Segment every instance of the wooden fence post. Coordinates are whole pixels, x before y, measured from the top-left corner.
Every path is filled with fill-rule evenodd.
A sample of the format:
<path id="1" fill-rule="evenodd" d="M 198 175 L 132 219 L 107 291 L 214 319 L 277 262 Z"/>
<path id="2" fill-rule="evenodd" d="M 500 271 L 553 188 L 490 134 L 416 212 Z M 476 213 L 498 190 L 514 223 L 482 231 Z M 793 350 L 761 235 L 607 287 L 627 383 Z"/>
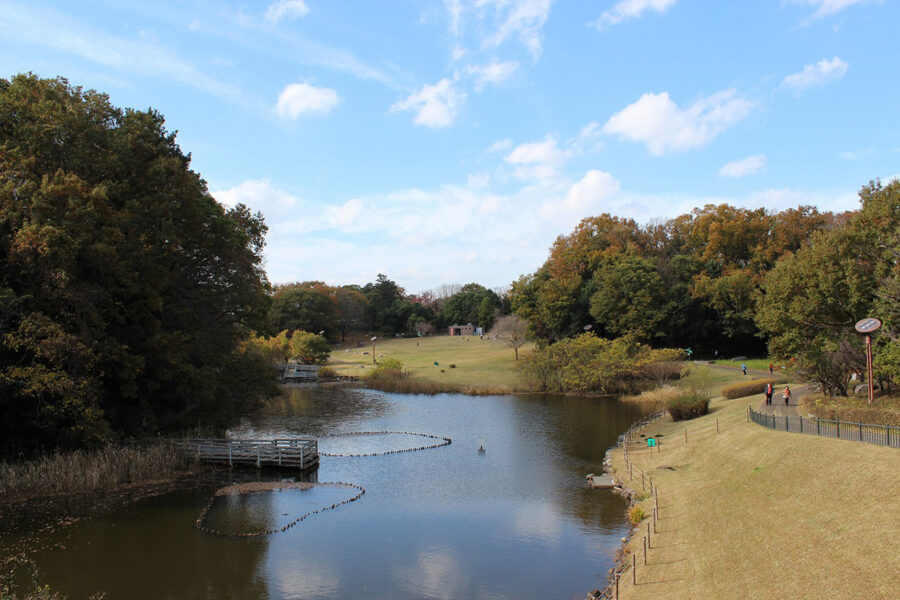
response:
<path id="1" fill-rule="evenodd" d="M 620 577 L 619 573 L 616 573 L 615 578 L 615 600 L 619 600 L 619 577 Z"/>
<path id="2" fill-rule="evenodd" d="M 688 439 L 687 430 L 686 426 L 684 429 L 684 433 L 685 443 L 687 443 Z"/>
<path id="3" fill-rule="evenodd" d="M 633 585 L 636 585 L 636 570 L 637 572 L 636 565 L 636 555 L 633 555 Z"/>
<path id="4" fill-rule="evenodd" d="M 720 420 L 716 419 L 716 433 L 719 434 L 719 421 Z"/>
<path id="5" fill-rule="evenodd" d="M 643 539 L 643 556 L 644 564 L 646 567 L 647 563 L 647 541 L 645 536 Z"/>

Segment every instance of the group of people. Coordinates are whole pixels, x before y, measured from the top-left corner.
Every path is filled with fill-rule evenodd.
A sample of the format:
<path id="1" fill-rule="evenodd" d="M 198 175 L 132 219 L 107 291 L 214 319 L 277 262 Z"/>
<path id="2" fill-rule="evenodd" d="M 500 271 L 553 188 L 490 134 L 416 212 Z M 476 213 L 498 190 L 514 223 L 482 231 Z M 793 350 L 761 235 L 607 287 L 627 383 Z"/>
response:
<path id="1" fill-rule="evenodd" d="M 772 405 L 772 403 L 774 392 L 774 388 L 772 383 L 767 383 L 765 390 L 766 405 Z M 785 385 L 785 386 L 782 392 L 782 397 L 784 401 L 785 406 L 789 405 L 792 394 L 789 386 Z"/>

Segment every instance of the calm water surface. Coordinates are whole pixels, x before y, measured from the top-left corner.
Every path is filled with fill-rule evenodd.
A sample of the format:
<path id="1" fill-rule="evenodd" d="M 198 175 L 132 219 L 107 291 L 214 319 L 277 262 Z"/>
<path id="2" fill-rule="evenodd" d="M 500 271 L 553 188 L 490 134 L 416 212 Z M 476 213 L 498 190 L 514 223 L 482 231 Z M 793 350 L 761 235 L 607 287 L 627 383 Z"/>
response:
<path id="1" fill-rule="evenodd" d="M 35 553 L 46 582 L 75 600 L 101 590 L 110 598 L 305 598 L 570 599 L 602 584 L 621 536 L 627 533 L 624 501 L 607 491 L 587 489 L 584 475 L 600 471 L 603 453 L 640 413 L 640 409 L 611 399 L 534 396 L 471 397 L 459 395 L 411 396 L 343 388 L 294 388 L 231 432 L 232 437 L 285 437 L 359 431 L 409 431 L 451 437 L 454 443 L 438 449 L 364 458 L 323 457 L 319 469 L 306 480 L 351 482 L 367 489 L 360 500 L 314 516 L 286 532 L 258 538 L 212 536 L 195 530 L 194 521 L 216 487 L 238 481 L 287 478 L 292 474 L 245 471 L 221 474 L 209 481 L 106 511 L 49 535 L 42 545 L 58 546 Z M 235 532 L 265 529 L 356 494 L 354 490 L 327 487 L 255 494 L 218 500 L 209 514 L 210 524 Z M 422 445 L 423 439 L 404 436 L 323 438 L 322 448 L 332 452 L 359 453 Z M 486 453 L 476 451 L 483 440 Z"/>

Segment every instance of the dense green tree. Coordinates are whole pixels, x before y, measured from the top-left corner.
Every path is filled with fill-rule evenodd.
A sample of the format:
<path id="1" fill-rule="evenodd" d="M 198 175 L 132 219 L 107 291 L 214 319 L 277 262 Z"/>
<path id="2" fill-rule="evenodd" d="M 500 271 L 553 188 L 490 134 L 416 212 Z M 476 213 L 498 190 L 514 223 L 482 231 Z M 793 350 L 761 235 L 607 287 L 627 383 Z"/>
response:
<path id="1" fill-rule="evenodd" d="M 294 331 L 290 337 L 290 342 L 291 358 L 295 359 L 304 364 L 325 364 L 330 356 L 331 349 L 326 339 L 322 336 L 304 331 Z"/>
<path id="2" fill-rule="evenodd" d="M 845 226 L 813 234 L 809 245 L 792 254 L 785 255 L 767 275 L 764 282 L 764 294 L 758 302 L 757 323 L 770 338 L 770 349 L 774 355 L 795 360 L 800 370 L 806 377 L 818 382 L 826 393 L 846 395 L 851 372 L 864 372 L 865 364 L 862 336 L 855 332 L 854 325 L 861 318 L 871 316 L 882 318 L 886 325 L 882 333 L 876 336 L 880 378 L 897 381 L 900 372 L 895 371 L 898 337 L 896 300 L 898 296 L 898 263 L 900 252 L 900 183 L 895 181 L 885 187 L 877 182 L 865 186 L 860 193 L 862 208 Z"/>
<path id="3" fill-rule="evenodd" d="M 464 324 L 471 323 L 488 329 L 493 325 L 494 315 L 502 306 L 499 296 L 494 292 L 476 283 L 470 283 L 463 286 L 459 291 L 448 298 L 443 304 L 441 311 L 441 319 L 448 324 Z"/>
<path id="4" fill-rule="evenodd" d="M 273 296 L 269 316 L 271 326 L 275 331 L 290 330 L 300 330 L 317 332 L 324 331 L 326 335 L 336 336 L 339 332 L 339 320 L 338 304 L 332 293 L 332 289 L 317 282 L 305 282 L 305 283 L 282 285 L 277 287 Z"/>
<path id="5" fill-rule="evenodd" d="M 242 205 L 227 210 L 210 196 L 202 179 L 190 169 L 190 157 L 182 153 L 158 112 L 115 109 L 104 95 L 69 86 L 67 80 L 21 75 L 0 83 L 0 299 L 0 444 L 3 452 L 34 451 L 53 446 L 73 446 L 114 436 L 141 435 L 198 424 L 223 425 L 254 403 L 266 386 L 264 365 L 240 344 L 250 329 L 264 328 L 268 285 L 261 264 L 266 224 Z"/>
<path id="6" fill-rule="evenodd" d="M 342 342 L 347 334 L 353 331 L 359 331 L 366 327 L 371 306 L 368 299 L 357 286 L 345 286 L 334 289 L 334 295 L 338 309 L 338 323 Z"/>

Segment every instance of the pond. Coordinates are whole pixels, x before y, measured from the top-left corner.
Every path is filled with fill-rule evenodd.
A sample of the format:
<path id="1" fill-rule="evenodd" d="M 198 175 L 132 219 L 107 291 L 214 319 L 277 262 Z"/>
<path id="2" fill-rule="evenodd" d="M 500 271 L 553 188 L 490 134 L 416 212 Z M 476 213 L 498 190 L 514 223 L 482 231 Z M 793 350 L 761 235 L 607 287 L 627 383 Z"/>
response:
<path id="1" fill-rule="evenodd" d="M 336 454 L 367 454 L 430 445 L 438 440 L 402 434 L 334 436 L 346 432 L 412 432 L 452 438 L 452 444 L 424 450 L 364 457 L 323 456 L 317 471 L 304 477 L 305 481 L 352 483 L 366 490 L 357 501 L 339 504 L 358 491 L 346 486 L 317 486 L 215 498 L 206 523 L 231 534 L 282 527 L 301 515 L 336 504 L 335 508 L 314 514 L 282 532 L 256 537 L 210 535 L 197 530 L 194 523 L 218 487 L 241 481 L 289 479 L 293 474 L 241 470 L 225 471 L 179 489 L 100 511 L 71 525 L 44 534 L 34 555 L 45 582 L 75 600 L 103 590 L 109 598 L 381 598 L 571 599 L 603 585 L 621 537 L 628 533 L 624 500 L 606 490 L 590 490 L 584 475 L 601 471 L 604 452 L 641 414 L 641 408 L 612 399 L 530 395 L 475 397 L 451 394 L 433 396 L 401 395 L 352 388 L 294 387 L 229 433 L 234 437 L 270 438 L 319 435 L 321 450 Z"/>

